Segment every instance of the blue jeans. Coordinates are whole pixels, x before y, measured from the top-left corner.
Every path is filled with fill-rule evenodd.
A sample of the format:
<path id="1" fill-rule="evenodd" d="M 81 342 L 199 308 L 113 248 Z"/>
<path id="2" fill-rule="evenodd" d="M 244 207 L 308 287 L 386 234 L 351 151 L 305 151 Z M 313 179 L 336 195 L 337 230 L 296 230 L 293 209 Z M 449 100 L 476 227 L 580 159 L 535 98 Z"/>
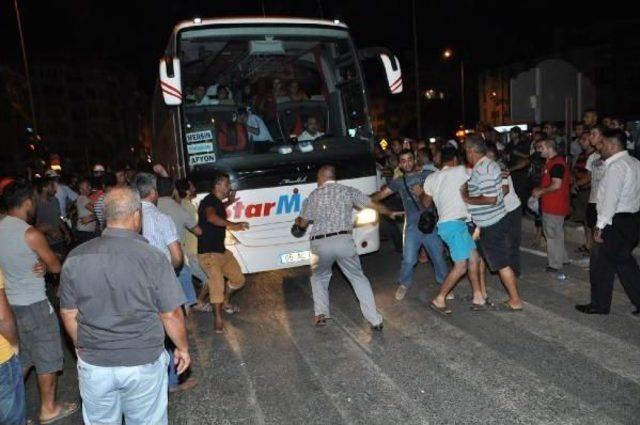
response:
<path id="1" fill-rule="evenodd" d="M 148 424 L 161 425 L 168 425 L 167 407 L 168 403 L 167 368 L 169 357 L 164 350 L 155 362 L 138 366 L 126 367 L 105 367 L 90 365 L 79 358 L 77 363 L 80 394 L 82 398 L 84 425 L 113 424 L 122 424 L 123 414 L 127 425 L 144 425 Z"/>
<path id="2" fill-rule="evenodd" d="M 429 234 L 424 234 L 417 228 L 417 224 L 405 225 L 404 234 L 403 257 L 398 284 L 408 287 L 412 284 L 413 270 L 418 260 L 419 251 L 421 246 L 424 246 L 435 269 L 436 282 L 441 285 L 449 271 L 444 255 L 444 246 L 442 241 L 435 231 Z"/>
<path id="3" fill-rule="evenodd" d="M 192 271 L 189 265 L 184 264 L 182 267 L 178 276 L 178 279 L 182 287 L 186 300 L 186 305 L 189 306 L 196 304 L 196 296 L 195 291 L 192 280 Z"/>
<path id="4" fill-rule="evenodd" d="M 21 366 L 18 356 L 14 355 L 10 360 L 0 365 L 0 424 L 7 425 L 22 425 L 26 424 L 26 404 L 24 384 Z"/>

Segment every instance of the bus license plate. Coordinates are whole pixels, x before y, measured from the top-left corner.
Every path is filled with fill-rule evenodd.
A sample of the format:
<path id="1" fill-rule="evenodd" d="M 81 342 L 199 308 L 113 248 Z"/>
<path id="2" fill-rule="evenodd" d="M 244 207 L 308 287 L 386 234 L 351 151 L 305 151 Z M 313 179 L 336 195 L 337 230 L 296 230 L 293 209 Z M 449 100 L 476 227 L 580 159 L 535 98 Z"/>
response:
<path id="1" fill-rule="evenodd" d="M 293 253 L 281 254 L 280 259 L 282 264 L 287 264 L 299 262 L 311 259 L 310 258 L 310 251 L 306 251 L 292 252 Z"/>

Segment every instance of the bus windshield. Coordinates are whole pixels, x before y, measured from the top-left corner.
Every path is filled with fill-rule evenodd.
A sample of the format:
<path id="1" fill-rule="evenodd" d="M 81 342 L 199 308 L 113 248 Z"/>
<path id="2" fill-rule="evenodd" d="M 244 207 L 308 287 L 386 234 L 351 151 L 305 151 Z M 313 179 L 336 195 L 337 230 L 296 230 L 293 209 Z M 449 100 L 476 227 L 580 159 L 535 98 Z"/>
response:
<path id="1" fill-rule="evenodd" d="M 184 94 L 181 120 L 186 162 L 189 172 L 202 172 L 213 167 L 219 168 L 226 163 L 235 167 L 242 162 L 271 163 L 317 162 L 322 158 L 338 155 L 347 157 L 371 152 L 371 131 L 366 111 L 363 83 L 357 59 L 347 31 L 321 28 L 212 28 L 182 30 L 178 43 Z"/>

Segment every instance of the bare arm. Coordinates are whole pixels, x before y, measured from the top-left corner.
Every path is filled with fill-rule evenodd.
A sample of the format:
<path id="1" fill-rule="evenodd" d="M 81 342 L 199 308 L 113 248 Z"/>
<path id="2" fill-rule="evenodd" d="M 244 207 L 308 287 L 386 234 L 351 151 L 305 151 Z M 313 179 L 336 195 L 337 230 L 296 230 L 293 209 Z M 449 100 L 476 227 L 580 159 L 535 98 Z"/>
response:
<path id="1" fill-rule="evenodd" d="M 67 333 L 71 339 L 74 347 L 77 347 L 77 330 L 78 328 L 77 323 L 77 319 L 78 309 L 66 309 L 60 308 L 60 315 L 65 329 Z"/>
<path id="2" fill-rule="evenodd" d="M 248 224 L 243 222 L 241 223 L 234 223 L 227 220 L 217 215 L 215 209 L 212 207 L 206 207 L 205 211 L 207 220 L 210 223 L 216 226 L 223 227 L 236 231 L 243 230 L 248 227 Z"/>
<path id="3" fill-rule="evenodd" d="M 532 193 L 533 196 L 538 198 L 546 194 L 556 191 L 560 189 L 562 185 L 562 179 L 560 178 L 552 178 L 551 183 L 549 186 L 542 188 L 544 187 L 539 187 L 534 189 Z"/>
<path id="4" fill-rule="evenodd" d="M 175 241 L 168 245 L 169 250 L 171 259 L 171 263 L 174 269 L 179 269 L 183 262 L 183 254 L 181 246 L 179 241 Z"/>
<path id="5" fill-rule="evenodd" d="M 394 193 L 388 186 L 384 186 L 381 190 L 376 192 L 371 195 L 371 200 L 375 202 L 378 202 L 390 196 Z"/>
<path id="6" fill-rule="evenodd" d="M 4 337 L 15 350 L 17 350 L 19 346 L 19 342 L 15 319 L 11 308 L 6 297 L 4 289 L 0 289 L 0 336 Z"/>
<path id="7" fill-rule="evenodd" d="M 200 226 L 195 226 L 194 228 L 188 229 L 187 230 L 196 236 L 201 236 L 202 234 L 202 230 Z"/>
<path id="8" fill-rule="evenodd" d="M 25 233 L 25 241 L 29 247 L 34 251 L 46 266 L 48 271 L 55 274 L 60 273 L 61 267 L 60 261 L 58 258 L 49 246 L 45 237 L 42 232 L 32 226 Z"/>
<path id="9" fill-rule="evenodd" d="M 178 307 L 172 311 L 159 314 L 164 327 L 165 331 L 176 347 L 176 349 L 174 353 L 177 364 L 177 370 L 178 374 L 183 373 L 189 366 L 190 362 L 189 350 L 184 319 L 182 308 Z"/>

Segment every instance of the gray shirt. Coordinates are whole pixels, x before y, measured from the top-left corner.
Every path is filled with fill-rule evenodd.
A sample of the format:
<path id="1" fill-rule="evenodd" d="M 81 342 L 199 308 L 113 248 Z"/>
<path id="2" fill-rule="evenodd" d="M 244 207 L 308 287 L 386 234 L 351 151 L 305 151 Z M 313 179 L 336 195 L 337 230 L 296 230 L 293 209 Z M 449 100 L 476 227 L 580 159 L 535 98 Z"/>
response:
<path id="1" fill-rule="evenodd" d="M 196 227 L 197 223 L 193 216 L 171 197 L 160 197 L 157 202 L 157 208 L 162 212 L 170 217 L 173 221 L 177 231 L 178 237 L 182 242 L 185 238 L 185 235 L 187 231 Z"/>
<path id="2" fill-rule="evenodd" d="M 150 363 L 156 360 L 164 349 L 165 334 L 159 313 L 170 312 L 185 302 L 184 295 L 177 281 L 173 270 L 162 252 L 148 244 L 142 236 L 131 231 L 107 228 L 101 236 L 77 247 L 69 255 L 63 266 L 60 281 L 60 307 L 66 309 L 77 309 L 78 335 L 77 345 L 81 359 L 92 365 L 108 367 L 123 366 L 135 366 Z"/>
<path id="3" fill-rule="evenodd" d="M 55 196 L 53 196 L 45 200 L 38 196 L 36 211 L 36 224 L 46 224 L 52 228 L 52 232 L 57 236 L 53 236 L 50 232 L 46 234 L 47 240 L 50 244 L 55 244 L 62 241 L 62 234 L 59 229 L 61 222 L 61 211 L 59 202 Z"/>
<path id="4" fill-rule="evenodd" d="M 314 190 L 304 202 L 302 208 L 300 215 L 304 219 L 314 221 L 313 226 L 310 232 L 310 237 L 314 236 L 343 231 L 350 231 L 353 227 L 353 208 L 363 208 L 371 203 L 371 198 L 359 190 L 352 187 L 342 185 L 333 181 L 329 181 Z"/>
<path id="5" fill-rule="evenodd" d="M 0 268 L 4 271 L 5 281 L 5 290 L 9 303 L 14 306 L 24 306 L 46 300 L 45 283 L 44 278 L 36 276 L 32 269 L 38 261 L 38 255 L 27 246 L 25 239 L 25 233 L 31 226 L 21 219 L 11 216 L 6 216 L 0 220 Z"/>

